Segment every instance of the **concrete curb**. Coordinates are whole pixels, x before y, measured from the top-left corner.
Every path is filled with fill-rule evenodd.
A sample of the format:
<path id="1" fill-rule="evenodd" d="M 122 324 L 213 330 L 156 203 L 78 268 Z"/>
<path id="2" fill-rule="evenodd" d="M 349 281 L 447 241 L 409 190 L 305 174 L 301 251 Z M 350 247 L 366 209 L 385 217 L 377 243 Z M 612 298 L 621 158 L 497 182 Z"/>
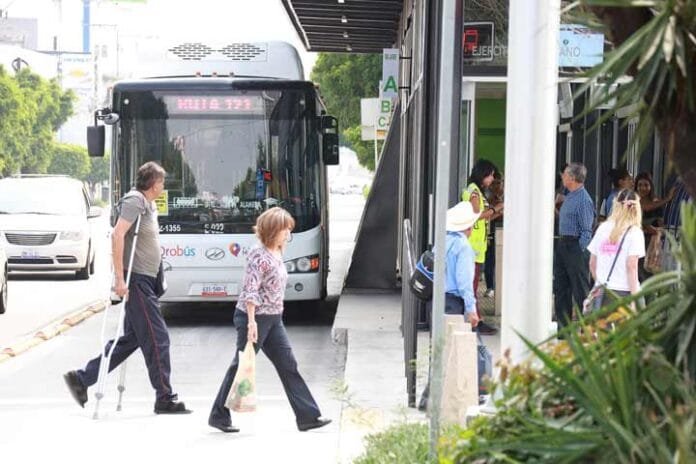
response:
<path id="1" fill-rule="evenodd" d="M 0 363 L 13 358 L 26 351 L 66 331 L 90 317 L 102 311 L 106 308 L 106 301 L 102 300 L 97 300 L 57 321 L 55 321 L 35 332 L 33 336 L 15 343 L 7 347 L 0 350 Z"/>

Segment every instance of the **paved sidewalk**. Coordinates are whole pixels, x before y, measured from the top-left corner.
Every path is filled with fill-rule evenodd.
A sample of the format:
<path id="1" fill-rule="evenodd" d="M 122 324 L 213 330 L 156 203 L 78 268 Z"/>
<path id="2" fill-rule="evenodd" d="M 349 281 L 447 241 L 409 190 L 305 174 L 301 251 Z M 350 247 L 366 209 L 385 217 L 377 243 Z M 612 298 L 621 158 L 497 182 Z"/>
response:
<path id="1" fill-rule="evenodd" d="M 334 342 L 347 344 L 344 386 L 338 445 L 338 462 L 342 464 L 349 463 L 364 451 L 364 436 L 383 430 L 391 424 L 406 421 L 427 421 L 425 414 L 407 406 L 406 381 L 403 348 L 403 340 L 400 329 L 401 309 L 401 292 L 364 292 L 346 291 L 341 295 L 332 331 Z M 418 399 L 427 378 L 428 368 L 429 332 L 418 332 L 417 361 Z M 498 360 L 500 351 L 500 336 L 483 336 L 484 341 L 493 354 L 494 363 Z"/>

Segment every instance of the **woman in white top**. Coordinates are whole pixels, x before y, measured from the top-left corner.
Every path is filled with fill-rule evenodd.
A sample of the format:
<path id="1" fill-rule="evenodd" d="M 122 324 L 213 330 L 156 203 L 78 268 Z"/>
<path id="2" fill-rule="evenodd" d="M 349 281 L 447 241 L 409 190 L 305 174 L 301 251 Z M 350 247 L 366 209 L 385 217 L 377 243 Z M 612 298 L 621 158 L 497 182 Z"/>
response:
<path id="1" fill-rule="evenodd" d="M 589 266 L 591 274 L 596 282 L 603 284 L 619 296 L 625 296 L 636 293 L 641 289 L 638 277 L 638 260 L 645 256 L 645 240 L 641 227 L 642 215 L 639 196 L 632 190 L 624 189 L 617 194 L 608 220 L 600 224 L 587 248 L 591 254 Z M 611 269 L 615 259 L 617 259 L 612 272 Z M 603 303 L 598 301 L 598 306 Z"/>

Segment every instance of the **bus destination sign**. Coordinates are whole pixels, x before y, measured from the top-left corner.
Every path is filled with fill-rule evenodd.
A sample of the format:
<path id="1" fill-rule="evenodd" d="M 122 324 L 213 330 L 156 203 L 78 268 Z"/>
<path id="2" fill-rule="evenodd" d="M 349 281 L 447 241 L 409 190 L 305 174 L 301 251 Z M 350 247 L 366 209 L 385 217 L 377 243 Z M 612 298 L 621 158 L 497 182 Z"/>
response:
<path id="1" fill-rule="evenodd" d="M 264 114 L 263 102 L 262 98 L 258 96 L 220 95 L 211 96 L 209 95 L 164 95 L 163 99 L 169 114 L 194 114 L 198 113 L 231 114 Z"/>

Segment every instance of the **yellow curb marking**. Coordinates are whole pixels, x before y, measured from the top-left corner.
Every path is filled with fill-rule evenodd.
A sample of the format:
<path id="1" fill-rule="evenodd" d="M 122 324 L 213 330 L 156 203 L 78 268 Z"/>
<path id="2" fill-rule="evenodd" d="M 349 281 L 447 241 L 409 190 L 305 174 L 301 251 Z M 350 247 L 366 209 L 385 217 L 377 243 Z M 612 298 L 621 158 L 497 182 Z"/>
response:
<path id="1" fill-rule="evenodd" d="M 11 346 L 5 348 L 0 351 L 0 363 L 16 356 L 64 332 L 97 313 L 103 311 L 106 307 L 105 301 L 96 301 L 89 304 L 85 307 L 75 312 L 68 315 L 59 322 L 54 322 L 36 332 L 31 338 L 18 342 Z"/>

